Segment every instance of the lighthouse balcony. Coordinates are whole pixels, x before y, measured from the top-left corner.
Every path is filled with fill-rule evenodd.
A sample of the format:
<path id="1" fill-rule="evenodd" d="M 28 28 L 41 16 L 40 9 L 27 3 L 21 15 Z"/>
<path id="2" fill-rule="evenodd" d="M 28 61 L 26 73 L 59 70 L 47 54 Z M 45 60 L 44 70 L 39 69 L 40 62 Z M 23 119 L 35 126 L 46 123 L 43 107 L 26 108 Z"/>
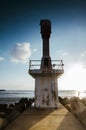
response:
<path id="1" fill-rule="evenodd" d="M 29 65 L 29 69 L 28 73 L 31 75 L 33 76 L 31 77 L 40 76 L 40 75 L 44 76 L 49 75 L 47 76 L 51 75 L 49 76 L 54 75 L 55 75 L 59 76 L 64 73 L 63 65 L 64 67 L 64 65 L 62 60 L 53 60 L 51 61 L 52 65 L 52 67 L 51 68 L 53 69 L 48 69 L 46 66 L 46 69 L 43 71 L 41 68 L 41 61 L 39 60 L 30 60 Z"/>

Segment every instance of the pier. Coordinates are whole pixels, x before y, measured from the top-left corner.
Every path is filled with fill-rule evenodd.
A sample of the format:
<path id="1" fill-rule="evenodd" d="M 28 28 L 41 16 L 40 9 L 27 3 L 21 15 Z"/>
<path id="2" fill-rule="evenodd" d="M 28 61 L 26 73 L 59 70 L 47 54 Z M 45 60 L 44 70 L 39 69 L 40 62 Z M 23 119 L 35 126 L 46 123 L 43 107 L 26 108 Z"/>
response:
<path id="1" fill-rule="evenodd" d="M 78 119 L 73 116 L 64 106 L 60 105 L 58 109 L 37 109 L 33 107 L 34 108 L 29 108 L 25 111 L 15 120 L 10 124 L 7 126 L 5 130 L 86 130 L 86 127 L 82 125 L 80 121 L 78 121 Z"/>

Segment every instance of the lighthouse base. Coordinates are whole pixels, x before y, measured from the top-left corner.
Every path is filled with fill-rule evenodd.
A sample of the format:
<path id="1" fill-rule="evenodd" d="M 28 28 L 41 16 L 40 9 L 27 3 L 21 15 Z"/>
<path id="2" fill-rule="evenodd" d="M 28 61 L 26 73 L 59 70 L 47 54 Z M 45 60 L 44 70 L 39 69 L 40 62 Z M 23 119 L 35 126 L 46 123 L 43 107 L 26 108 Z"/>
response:
<path id="1" fill-rule="evenodd" d="M 59 103 L 58 100 L 58 91 L 57 86 L 58 88 L 57 81 L 57 76 L 47 76 L 49 77 L 43 76 L 45 77 L 36 76 L 35 79 L 35 107 L 38 108 L 58 108 Z"/>

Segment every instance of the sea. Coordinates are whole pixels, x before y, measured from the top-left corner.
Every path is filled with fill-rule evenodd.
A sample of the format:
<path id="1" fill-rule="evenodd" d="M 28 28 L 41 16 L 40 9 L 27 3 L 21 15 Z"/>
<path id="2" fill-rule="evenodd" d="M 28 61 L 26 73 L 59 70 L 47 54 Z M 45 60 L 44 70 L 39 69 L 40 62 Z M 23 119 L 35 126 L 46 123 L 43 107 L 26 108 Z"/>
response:
<path id="1" fill-rule="evenodd" d="M 14 104 L 18 102 L 20 102 L 18 101 L 22 98 L 29 98 L 27 99 L 32 98 L 34 98 L 34 90 L 3 90 L 5 91 L 0 91 L 0 104 L 12 104 L 10 103 Z M 81 98 L 86 98 L 86 90 L 84 91 L 69 90 L 58 90 L 58 96 L 60 96 L 64 98 L 65 97 L 66 97 L 70 98 L 75 96 Z"/>

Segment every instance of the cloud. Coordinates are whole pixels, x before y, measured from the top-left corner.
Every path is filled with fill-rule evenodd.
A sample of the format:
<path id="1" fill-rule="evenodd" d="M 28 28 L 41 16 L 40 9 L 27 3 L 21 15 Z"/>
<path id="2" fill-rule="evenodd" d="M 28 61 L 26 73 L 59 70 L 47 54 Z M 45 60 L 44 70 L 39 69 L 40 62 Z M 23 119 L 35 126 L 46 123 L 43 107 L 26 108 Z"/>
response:
<path id="1" fill-rule="evenodd" d="M 58 56 L 63 57 L 61 58 L 68 56 L 69 54 L 69 53 L 63 50 L 58 50 L 60 51 L 57 51 Z"/>
<path id="2" fill-rule="evenodd" d="M 37 50 L 37 48 L 34 48 L 33 51 L 36 52 Z"/>
<path id="3" fill-rule="evenodd" d="M 84 57 L 85 56 L 86 58 L 86 51 L 83 52 L 79 55 L 82 57 Z"/>
<path id="4" fill-rule="evenodd" d="M 5 59 L 5 58 L 0 56 L 0 61 L 6 60 Z"/>
<path id="5" fill-rule="evenodd" d="M 84 68 L 86 68 L 86 51 L 84 51 L 80 54 L 80 58 L 81 62 L 82 63 Z"/>
<path id="6" fill-rule="evenodd" d="M 31 55 L 31 52 L 30 43 L 26 42 L 24 43 L 18 43 L 12 48 L 11 53 L 11 61 L 14 62 L 19 63 L 17 62 L 25 63 Z"/>
<path id="7" fill-rule="evenodd" d="M 67 56 L 69 54 L 67 52 L 63 52 L 62 55 L 63 56 Z"/>

